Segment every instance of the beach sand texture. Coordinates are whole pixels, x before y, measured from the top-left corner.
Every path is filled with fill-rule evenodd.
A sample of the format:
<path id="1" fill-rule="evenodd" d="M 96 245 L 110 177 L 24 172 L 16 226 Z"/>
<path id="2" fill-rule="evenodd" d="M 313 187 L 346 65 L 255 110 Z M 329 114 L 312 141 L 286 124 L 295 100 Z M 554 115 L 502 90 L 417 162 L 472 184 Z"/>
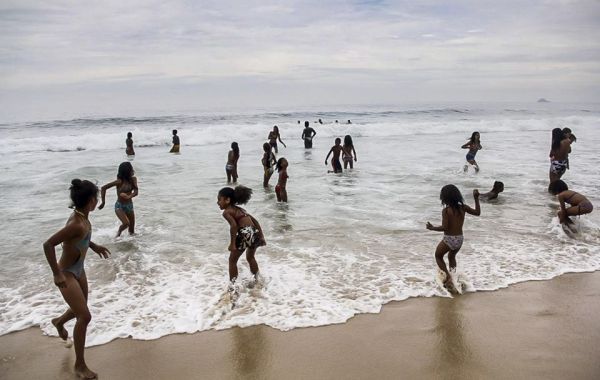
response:
<path id="1" fill-rule="evenodd" d="M 121 339 L 85 350 L 87 361 L 103 379 L 437 379 L 599 379 L 600 373 L 600 272 L 581 274 L 567 274 L 551 280 L 521 283 L 499 291 L 470 293 L 456 298 L 415 298 L 385 305 L 380 314 L 358 315 L 344 324 L 299 329 L 283 332 L 262 325 L 242 328 L 167 336 L 153 341 Z M 58 338 L 42 336 L 38 327 L 0 337 L 0 379 L 72 379 L 73 349 L 65 349 Z"/>

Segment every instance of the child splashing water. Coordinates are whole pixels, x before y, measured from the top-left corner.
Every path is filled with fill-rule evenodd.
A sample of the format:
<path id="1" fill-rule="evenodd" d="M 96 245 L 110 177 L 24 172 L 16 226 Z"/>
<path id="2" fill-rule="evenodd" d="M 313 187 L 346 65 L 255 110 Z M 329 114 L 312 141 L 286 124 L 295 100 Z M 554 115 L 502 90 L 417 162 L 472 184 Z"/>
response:
<path id="1" fill-rule="evenodd" d="M 482 149 L 482 146 L 480 142 L 480 136 L 479 132 L 473 132 L 470 140 L 461 147 L 463 149 L 469 149 L 469 150 L 466 156 L 467 163 L 474 166 L 476 172 L 480 171 L 479 170 L 479 166 L 475 160 L 475 157 L 478 151 Z M 466 173 L 468 170 L 468 166 L 469 165 L 465 164 L 463 169 Z"/>
<path id="2" fill-rule="evenodd" d="M 234 285 L 238 275 L 237 262 L 241 255 L 246 251 L 246 258 L 249 264 L 251 272 L 257 281 L 259 269 L 255 257 L 257 247 L 267 245 L 259 222 L 238 205 L 246 204 L 250 200 L 252 193 L 252 189 L 242 186 L 238 186 L 234 189 L 229 187 L 222 188 L 218 194 L 217 203 L 220 209 L 223 210 L 223 216 L 230 225 L 230 243 L 228 249 L 230 251 L 229 262 L 229 276 L 230 280 L 229 291 L 233 293 L 235 289 Z"/>
<path id="3" fill-rule="evenodd" d="M 465 212 L 476 216 L 480 216 L 479 190 L 473 190 L 473 195 L 475 203 L 475 209 L 472 208 L 465 204 L 462 195 L 456 186 L 449 184 L 442 188 L 440 194 L 440 200 L 445 207 L 442 212 L 442 225 L 436 227 L 427 221 L 426 227 L 428 230 L 444 232 L 444 237 L 437 247 L 435 253 L 436 262 L 440 270 L 444 272 L 445 276 L 443 283 L 445 288 L 447 288 L 451 293 L 455 291 L 452 281 L 451 272 L 456 275 L 456 255 L 462 246 L 464 240 L 462 227 L 464 223 Z M 444 255 L 449 252 L 448 257 L 450 272 L 447 268 L 444 259 Z"/>

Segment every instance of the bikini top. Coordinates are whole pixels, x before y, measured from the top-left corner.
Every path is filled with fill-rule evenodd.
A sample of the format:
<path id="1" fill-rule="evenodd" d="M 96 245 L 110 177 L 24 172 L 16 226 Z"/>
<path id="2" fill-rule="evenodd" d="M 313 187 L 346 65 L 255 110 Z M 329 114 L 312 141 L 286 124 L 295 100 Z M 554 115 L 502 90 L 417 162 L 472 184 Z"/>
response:
<path id="1" fill-rule="evenodd" d="M 236 207 L 239 211 L 239 213 L 235 213 L 234 216 L 234 218 L 235 220 L 238 225 L 240 224 L 239 222 L 242 218 L 247 217 L 249 216 L 243 208 L 239 207 L 236 206 Z"/>

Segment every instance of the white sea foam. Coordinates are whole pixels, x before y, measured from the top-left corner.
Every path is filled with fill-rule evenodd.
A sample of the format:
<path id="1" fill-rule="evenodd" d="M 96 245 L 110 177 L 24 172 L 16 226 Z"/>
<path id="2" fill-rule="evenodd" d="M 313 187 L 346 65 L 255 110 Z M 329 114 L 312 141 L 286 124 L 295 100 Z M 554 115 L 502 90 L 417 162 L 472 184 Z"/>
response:
<path id="1" fill-rule="evenodd" d="M 600 270 L 600 220 L 598 212 L 576 219 L 580 233 L 567 235 L 556 219 L 557 203 L 546 191 L 550 129 L 571 126 L 578 138 L 571 157 L 571 168 L 563 179 L 598 205 L 597 184 L 600 180 L 596 149 L 600 142 L 598 109 L 582 113 L 579 108 L 535 110 L 524 107 L 498 110 L 443 108 L 395 112 L 327 113 L 187 116 L 135 119 L 112 118 L 0 125 L 2 216 L 0 264 L 0 334 L 39 325 L 46 334 L 57 335 L 49 321 L 66 307 L 54 285 L 41 248 L 42 242 L 64 224 L 68 214 L 68 184 L 73 177 L 90 178 L 102 184 L 114 179 L 119 162 L 124 160 L 125 132 L 133 131 L 137 155 L 132 162 L 139 180 L 140 195 L 136 200 L 137 236 L 114 238 L 118 224 L 111 207 L 116 195 L 109 191 L 106 209 L 92 213 L 93 241 L 107 246 L 113 254 L 109 260 L 102 260 L 89 250 L 86 263 L 93 320 L 88 331 L 88 345 L 102 344 L 118 337 L 153 339 L 167 334 L 263 324 L 283 330 L 343 322 L 357 313 L 377 313 L 386 302 L 414 297 L 447 296 L 436 284 L 433 252 L 442 235 L 425 230 L 425 222 L 440 223 L 439 189 L 447 183 L 457 184 L 470 205 L 472 188 L 488 191 L 494 180 L 503 180 L 506 190 L 498 200 L 482 204 L 482 217 L 466 217 L 464 245 L 458 256 L 459 269 L 468 280 L 468 291 L 499 289 L 521 281 L 547 279 L 566 272 Z M 239 296 L 233 309 L 226 296 L 228 227 L 216 205 L 216 193 L 225 183 L 224 163 L 231 140 L 240 142 L 240 182 L 255 189 L 247 208 L 262 224 L 269 244 L 256 254 L 264 280 L 253 286 L 246 261 L 240 258 Z M 288 147 L 279 151 L 290 162 L 288 188 L 290 205 L 276 204 L 273 190 L 262 190 L 261 147 L 271 127 L 277 124 Z M 335 137 L 352 134 L 359 158 L 355 169 L 340 175 L 327 175 L 324 159 Z M 464 152 L 460 147 L 475 129 L 481 132 L 483 148 L 477 157 L 482 172 L 463 174 Z M 304 151 L 300 137 L 303 128 L 295 120 L 324 118 L 326 125 L 313 124 L 317 132 L 313 151 Z M 171 128 L 180 130 L 182 155 L 167 155 Z M 334 119 L 354 121 L 351 125 L 330 123 Z"/>

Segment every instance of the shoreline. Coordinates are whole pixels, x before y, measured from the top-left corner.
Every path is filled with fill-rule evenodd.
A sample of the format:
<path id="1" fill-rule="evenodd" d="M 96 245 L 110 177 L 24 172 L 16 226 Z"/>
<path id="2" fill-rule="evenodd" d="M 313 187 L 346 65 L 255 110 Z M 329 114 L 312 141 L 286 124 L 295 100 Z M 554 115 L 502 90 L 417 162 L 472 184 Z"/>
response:
<path id="1" fill-rule="evenodd" d="M 283 332 L 264 325 L 188 334 L 175 334 L 148 341 L 121 339 L 86 349 L 86 362 L 103 378 L 115 379 L 212 378 L 332 378 L 530 378 L 561 379 L 566 378 L 591 379 L 600 377 L 600 347 L 596 344 L 600 336 L 600 271 L 566 274 L 547 280 L 526 281 L 499 290 L 470 293 L 454 298 L 420 297 L 386 303 L 378 314 L 359 314 L 341 324 L 295 329 Z M 0 336 L 0 379 L 40 378 L 75 379 L 72 369 L 74 358 L 73 348 L 66 349 L 59 338 L 43 336 L 38 326 Z"/>

